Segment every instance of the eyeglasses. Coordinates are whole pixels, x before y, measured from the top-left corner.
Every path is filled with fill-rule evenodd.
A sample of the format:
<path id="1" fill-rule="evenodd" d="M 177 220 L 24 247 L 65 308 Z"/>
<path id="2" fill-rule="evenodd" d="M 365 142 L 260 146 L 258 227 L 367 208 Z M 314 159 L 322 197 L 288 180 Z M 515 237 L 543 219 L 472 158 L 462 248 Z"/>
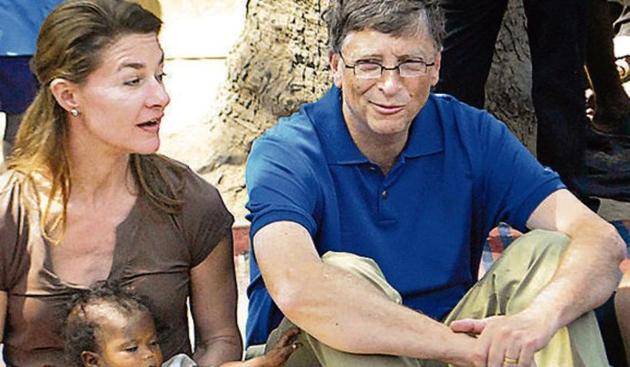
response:
<path id="1" fill-rule="evenodd" d="M 353 69 L 355 76 L 360 79 L 377 79 L 381 77 L 384 70 L 398 70 L 400 76 L 404 78 L 412 78 L 426 75 L 428 68 L 435 65 L 435 62 L 428 63 L 422 60 L 410 60 L 402 62 L 393 67 L 387 67 L 379 63 L 366 61 L 358 61 L 353 65 L 349 65 L 341 53 L 339 53 L 345 67 L 349 69 Z"/>

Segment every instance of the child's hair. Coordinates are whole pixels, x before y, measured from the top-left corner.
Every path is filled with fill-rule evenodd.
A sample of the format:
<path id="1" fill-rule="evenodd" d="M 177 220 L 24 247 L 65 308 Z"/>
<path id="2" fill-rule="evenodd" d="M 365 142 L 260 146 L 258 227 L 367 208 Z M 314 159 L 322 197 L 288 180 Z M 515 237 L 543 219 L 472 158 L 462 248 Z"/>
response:
<path id="1" fill-rule="evenodd" d="M 152 315 L 144 300 L 137 296 L 123 289 L 119 284 L 111 282 L 104 282 L 88 290 L 76 292 L 68 304 L 66 310 L 66 315 L 63 327 L 64 347 L 65 359 L 69 366 L 82 366 L 83 362 L 81 356 L 84 351 L 99 353 L 96 337 L 96 333 L 100 326 L 98 322 L 92 319 L 94 315 L 90 308 L 95 306 L 106 305 L 125 315 L 130 315 L 137 312 L 145 312 Z"/>

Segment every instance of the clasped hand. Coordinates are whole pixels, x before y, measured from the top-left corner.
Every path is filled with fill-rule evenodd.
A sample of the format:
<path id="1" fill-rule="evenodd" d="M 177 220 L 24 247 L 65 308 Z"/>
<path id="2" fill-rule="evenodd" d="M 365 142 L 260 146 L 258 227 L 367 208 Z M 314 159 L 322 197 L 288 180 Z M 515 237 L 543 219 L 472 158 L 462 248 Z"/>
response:
<path id="1" fill-rule="evenodd" d="M 451 330 L 457 333 L 464 333 L 477 337 L 470 355 L 468 366 L 481 367 L 502 367 L 506 366 L 535 367 L 534 353 L 545 347 L 555 332 L 554 327 L 536 315 L 524 311 L 510 316 L 495 316 L 482 319 L 465 319 L 452 322 L 450 326 Z"/>

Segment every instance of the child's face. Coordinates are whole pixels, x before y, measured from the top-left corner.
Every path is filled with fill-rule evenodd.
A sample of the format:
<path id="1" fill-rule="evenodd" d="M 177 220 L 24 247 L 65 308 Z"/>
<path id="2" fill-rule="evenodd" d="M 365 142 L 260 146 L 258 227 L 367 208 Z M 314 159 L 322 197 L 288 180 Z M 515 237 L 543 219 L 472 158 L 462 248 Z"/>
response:
<path id="1" fill-rule="evenodd" d="M 96 337 L 99 348 L 98 367 L 159 367 L 163 361 L 153 320 L 148 312 L 135 312 L 130 315 L 124 315 L 119 312 L 113 312 L 101 320 Z"/>

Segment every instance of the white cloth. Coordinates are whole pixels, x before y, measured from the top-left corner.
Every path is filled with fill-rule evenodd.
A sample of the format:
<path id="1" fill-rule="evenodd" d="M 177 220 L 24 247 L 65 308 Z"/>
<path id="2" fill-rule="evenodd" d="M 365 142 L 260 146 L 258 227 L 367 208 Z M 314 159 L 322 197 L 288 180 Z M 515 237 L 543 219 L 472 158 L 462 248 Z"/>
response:
<path id="1" fill-rule="evenodd" d="M 185 354 L 178 354 L 173 357 L 167 361 L 162 364 L 162 367 L 196 367 L 197 365 L 192 359 Z"/>

